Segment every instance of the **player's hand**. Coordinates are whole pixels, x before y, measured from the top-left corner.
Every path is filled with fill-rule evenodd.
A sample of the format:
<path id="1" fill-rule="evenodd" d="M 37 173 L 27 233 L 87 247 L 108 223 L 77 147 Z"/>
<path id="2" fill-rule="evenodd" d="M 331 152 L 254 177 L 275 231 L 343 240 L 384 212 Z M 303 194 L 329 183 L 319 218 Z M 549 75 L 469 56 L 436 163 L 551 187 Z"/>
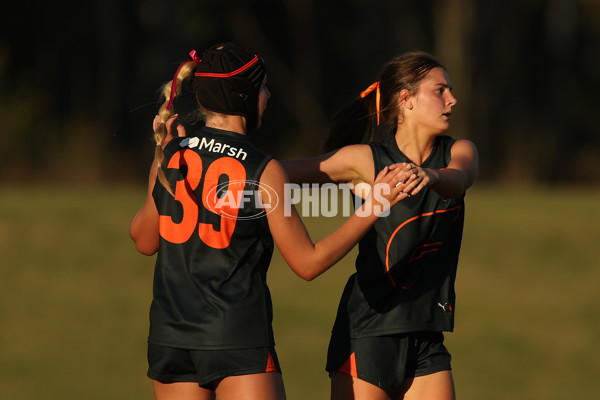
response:
<path id="1" fill-rule="evenodd" d="M 399 168 L 391 169 L 385 166 L 378 174 L 371 188 L 367 202 L 371 202 L 371 210 L 378 216 L 387 214 L 390 208 L 405 198 L 409 197 L 409 194 L 403 191 L 405 184 L 400 183 L 407 179 L 407 172 Z"/>
<path id="2" fill-rule="evenodd" d="M 410 196 L 413 196 L 419 193 L 425 187 L 433 185 L 436 180 L 436 176 L 429 168 L 423 168 L 412 163 L 400 163 L 390 166 L 390 170 L 395 170 L 400 169 L 403 173 L 399 175 L 405 178 L 399 185 L 402 189 L 402 191 L 406 193 Z"/>
<path id="3" fill-rule="evenodd" d="M 163 148 L 168 142 L 174 138 L 173 133 L 173 127 L 175 127 L 177 132 L 177 137 L 185 137 L 186 135 L 185 129 L 177 120 L 179 114 L 175 114 L 170 116 L 164 124 L 167 131 L 167 134 L 162 144 Z M 155 132 L 161 127 L 162 121 L 161 117 L 158 115 L 156 115 L 153 121 L 153 129 Z"/>

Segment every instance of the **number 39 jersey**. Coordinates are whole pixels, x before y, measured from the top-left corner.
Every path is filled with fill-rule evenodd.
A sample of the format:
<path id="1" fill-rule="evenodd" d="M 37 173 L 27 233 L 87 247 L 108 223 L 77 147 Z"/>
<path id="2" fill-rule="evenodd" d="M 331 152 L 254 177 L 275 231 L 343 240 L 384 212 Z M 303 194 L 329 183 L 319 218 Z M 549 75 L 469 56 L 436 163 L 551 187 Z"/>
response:
<path id="1" fill-rule="evenodd" d="M 252 146 L 247 137 L 233 132 L 204 127 L 191 136 L 173 139 L 164 149 L 165 159 L 162 167 L 174 192 L 174 198 L 157 180 L 153 193 L 154 200 L 160 216 L 160 240 L 155 269 L 152 305 L 150 311 L 150 343 L 173 347 L 192 349 L 230 349 L 273 346 L 271 297 L 266 283 L 266 275 L 273 251 L 273 240 L 268 227 L 265 208 L 258 197 L 260 176 L 271 157 Z"/>

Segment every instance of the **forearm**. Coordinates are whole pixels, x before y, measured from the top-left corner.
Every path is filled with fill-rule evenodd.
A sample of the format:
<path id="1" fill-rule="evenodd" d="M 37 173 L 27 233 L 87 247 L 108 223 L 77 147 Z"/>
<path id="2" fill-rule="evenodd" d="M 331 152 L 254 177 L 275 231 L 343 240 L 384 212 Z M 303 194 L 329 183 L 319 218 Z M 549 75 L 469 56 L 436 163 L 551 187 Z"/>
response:
<path id="1" fill-rule="evenodd" d="M 432 181 L 431 188 L 441 196 L 449 198 L 457 198 L 463 195 L 471 184 L 467 173 L 463 171 L 455 169 L 442 169 L 438 170 L 432 169 L 428 169 L 428 173 L 432 175 Z"/>
<path id="2" fill-rule="evenodd" d="M 388 214 L 391 207 L 399 201 L 409 196 L 401 190 L 402 186 L 390 186 L 393 182 L 398 182 L 398 178 L 403 176 L 401 172 L 397 171 L 386 176 L 387 168 L 385 168 L 378 176 L 370 194 L 364 202 L 344 224 L 331 234 L 313 245 L 306 251 L 302 251 L 303 258 L 296 265 L 289 264 L 295 272 L 304 279 L 311 280 L 318 276 L 342 259 L 367 232 L 379 218 Z"/>
<path id="3" fill-rule="evenodd" d="M 404 184 L 398 186 L 398 182 L 404 182 L 407 177 L 405 172 L 399 169 L 391 172 L 388 168 L 384 168 L 377 176 L 368 197 L 358 210 L 343 225 L 330 235 L 314 244 L 294 206 L 289 209 L 289 215 L 284 207 L 275 207 L 273 212 L 267 214 L 270 231 L 283 257 L 291 268 L 297 275 L 306 280 L 311 280 L 320 275 L 347 254 L 382 214 L 388 212 L 391 207 L 399 201 L 406 198 L 408 194 L 403 192 Z M 283 187 L 286 182 L 283 170 L 278 162 L 273 161 L 265 169 L 261 181 L 275 188 L 276 192 L 283 193 Z"/>
<path id="4" fill-rule="evenodd" d="M 465 140 L 457 140 L 452 148 L 451 160 L 447 167 L 442 169 L 423 169 L 425 173 L 422 182 L 419 186 L 417 192 L 425 186 L 429 186 L 435 191 L 442 196 L 450 198 L 457 198 L 463 195 L 466 191 L 474 182 L 476 178 L 478 169 L 478 158 L 476 146 L 472 142 Z"/>
<path id="5" fill-rule="evenodd" d="M 376 214 L 368 211 L 364 206 L 344 222 L 344 224 L 331 234 L 314 244 L 312 250 L 305 253 L 303 258 L 295 265 L 290 264 L 293 270 L 302 278 L 309 281 L 319 276 L 343 258 L 367 232 L 378 218 Z"/>
<path id="6" fill-rule="evenodd" d="M 158 250 L 159 240 L 159 218 L 152 194 L 156 179 L 157 171 L 157 163 L 153 162 L 150 172 L 146 197 L 144 202 L 134 217 L 130 225 L 129 233 L 136 246 L 136 249 L 141 253 L 147 255 L 152 255 Z"/>
<path id="7" fill-rule="evenodd" d="M 134 242 L 137 250 L 144 255 L 153 255 L 158 250 L 159 242 L 159 217 L 153 202 L 151 203 L 147 200 L 142 207 L 138 211 L 131 222 L 129 232 L 130 236 Z"/>

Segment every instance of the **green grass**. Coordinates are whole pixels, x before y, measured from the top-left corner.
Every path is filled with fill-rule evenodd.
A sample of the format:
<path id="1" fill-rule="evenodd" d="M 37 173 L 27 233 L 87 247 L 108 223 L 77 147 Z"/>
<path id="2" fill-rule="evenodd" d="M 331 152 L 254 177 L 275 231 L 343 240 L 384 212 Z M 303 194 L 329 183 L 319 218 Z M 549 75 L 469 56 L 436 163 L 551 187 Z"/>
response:
<path id="1" fill-rule="evenodd" d="M 144 196 L 144 188 L 98 188 L 85 190 L 38 188 L 0 189 L 0 393 L 6 399 L 152 399 L 152 391 L 146 373 L 145 350 L 154 258 L 137 254 L 128 236 L 128 224 Z M 600 334 L 600 261 L 598 240 L 600 236 L 600 190 L 576 188 L 508 188 L 480 186 L 468 193 L 465 232 L 459 269 L 456 332 L 447 334 L 447 345 L 453 356 L 454 376 L 460 400 L 478 399 L 589 399 L 600 393 L 600 361 L 596 347 Z M 274 329 L 289 400 L 328 399 L 329 381 L 324 366 L 329 334 L 342 288 L 353 267 L 354 251 L 335 267 L 311 283 L 295 277 L 276 252 L 269 276 L 275 310 Z M 341 224 L 338 218 L 305 219 L 314 240 L 324 236 Z"/>

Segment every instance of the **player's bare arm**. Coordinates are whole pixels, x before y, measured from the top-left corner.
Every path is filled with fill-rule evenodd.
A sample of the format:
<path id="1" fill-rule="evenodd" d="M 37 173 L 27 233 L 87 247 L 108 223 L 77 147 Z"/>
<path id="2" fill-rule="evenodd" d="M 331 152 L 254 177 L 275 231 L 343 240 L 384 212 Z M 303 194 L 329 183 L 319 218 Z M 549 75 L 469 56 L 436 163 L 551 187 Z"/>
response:
<path id="1" fill-rule="evenodd" d="M 372 158 L 371 150 L 368 145 L 351 145 L 328 153 L 317 157 L 297 160 L 290 160 L 282 161 L 282 164 L 289 178 L 290 182 L 301 184 L 302 183 L 346 183 L 357 184 L 362 182 L 372 184 L 375 174 Z"/>
<path id="2" fill-rule="evenodd" d="M 158 251 L 159 243 L 159 215 L 155 205 L 152 193 L 156 181 L 158 168 L 156 161 L 154 161 L 150 169 L 147 195 L 143 204 L 134 217 L 130 225 L 130 237 L 134 240 L 136 248 L 139 252 L 145 255 L 153 255 Z M 178 136 L 185 136 L 185 128 L 176 122 L 178 116 L 175 114 L 164 123 L 168 133 L 162 145 L 163 149 L 173 137 L 172 132 L 174 125 Z M 157 115 L 153 121 L 153 130 L 156 131 L 161 123 L 160 117 Z"/>
<path id="3" fill-rule="evenodd" d="M 391 172 L 386 168 L 378 174 L 375 184 L 387 185 L 387 191 L 382 191 L 382 197 L 370 195 L 359 211 L 352 216 L 338 229 L 330 235 L 314 244 L 296 210 L 292 205 L 286 210 L 281 201 L 267 216 L 270 229 L 276 244 L 287 263 L 297 275 L 306 280 L 311 280 L 320 275 L 343 257 L 368 230 L 376 220 L 381 212 L 408 196 L 397 183 L 402 179 L 402 175 L 399 171 Z M 261 184 L 265 184 L 274 189 L 280 199 L 284 199 L 284 186 L 288 181 L 286 173 L 279 162 L 272 160 L 265 169 L 261 177 Z M 269 201 L 264 197 L 263 202 Z"/>
<path id="4" fill-rule="evenodd" d="M 453 145 L 451 151 L 451 160 L 447 167 L 443 169 L 436 169 L 422 168 L 410 163 L 402 164 L 396 167 L 411 170 L 416 176 L 413 182 L 405 187 L 408 193 L 415 195 L 428 186 L 444 197 L 455 198 L 462 196 L 468 188 L 472 185 L 476 178 L 478 169 L 478 155 L 476 147 L 471 141 L 465 140 L 457 140 Z"/>
<path id="5" fill-rule="evenodd" d="M 152 194 L 157 174 L 157 163 L 153 162 L 150 170 L 147 194 L 144 202 L 134 217 L 130 225 L 130 237 L 134 240 L 136 248 L 139 252 L 145 255 L 151 255 L 155 254 L 159 246 L 159 215 L 154 202 Z"/>

